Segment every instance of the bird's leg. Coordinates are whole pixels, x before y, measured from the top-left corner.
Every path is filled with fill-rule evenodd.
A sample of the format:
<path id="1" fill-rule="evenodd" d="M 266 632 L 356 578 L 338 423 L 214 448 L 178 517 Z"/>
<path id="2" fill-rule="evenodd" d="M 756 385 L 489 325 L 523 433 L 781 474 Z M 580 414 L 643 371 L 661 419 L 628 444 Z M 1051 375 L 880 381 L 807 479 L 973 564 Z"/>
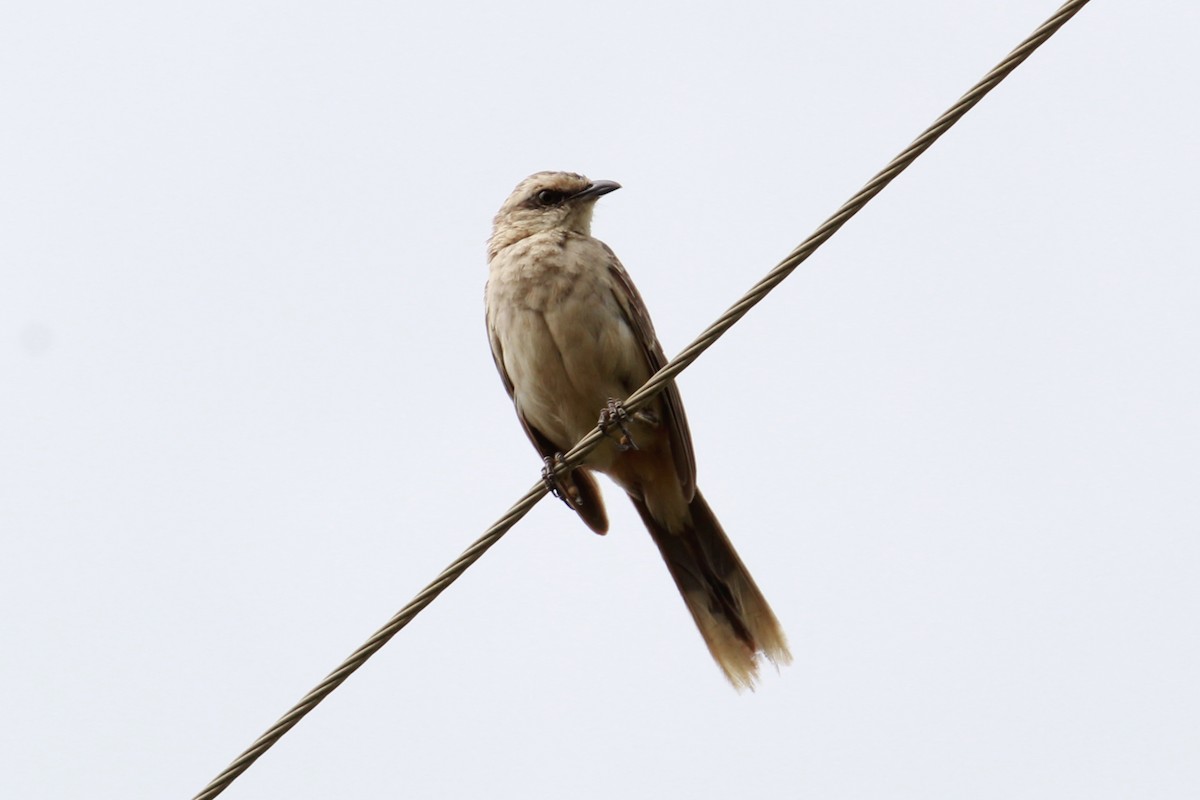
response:
<path id="1" fill-rule="evenodd" d="M 620 431 L 620 435 L 615 437 L 618 447 L 622 451 L 637 450 L 638 448 L 630 433 L 628 426 L 629 415 L 625 410 L 621 401 L 613 398 L 609 398 L 605 407 L 601 409 L 598 424 L 599 428 L 605 435 L 609 435 L 610 429 L 615 427 Z"/>
<path id="2" fill-rule="evenodd" d="M 553 456 L 544 458 L 544 465 L 542 469 L 542 478 L 550 494 L 561 500 L 570 507 L 574 508 L 570 499 L 568 490 L 555 474 L 555 470 L 563 463 L 562 453 L 556 452 Z"/>

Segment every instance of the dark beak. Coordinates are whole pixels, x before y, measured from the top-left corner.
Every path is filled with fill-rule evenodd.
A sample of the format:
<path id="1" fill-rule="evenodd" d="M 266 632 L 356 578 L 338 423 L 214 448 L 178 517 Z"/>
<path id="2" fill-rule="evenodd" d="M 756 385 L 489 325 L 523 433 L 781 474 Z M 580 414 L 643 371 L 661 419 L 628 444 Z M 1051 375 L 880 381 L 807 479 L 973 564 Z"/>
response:
<path id="1" fill-rule="evenodd" d="M 614 181 L 601 180 L 590 183 L 586 188 L 572 196 L 572 199 L 596 198 L 621 188 L 620 184 Z"/>

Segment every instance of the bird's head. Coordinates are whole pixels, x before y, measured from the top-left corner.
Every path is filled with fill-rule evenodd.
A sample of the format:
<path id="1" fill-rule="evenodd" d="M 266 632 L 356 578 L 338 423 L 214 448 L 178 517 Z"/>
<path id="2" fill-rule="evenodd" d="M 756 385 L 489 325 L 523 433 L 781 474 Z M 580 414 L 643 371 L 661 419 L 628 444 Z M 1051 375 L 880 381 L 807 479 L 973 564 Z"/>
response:
<path id="1" fill-rule="evenodd" d="M 539 172 L 521 181 L 501 207 L 494 219 L 493 230 L 488 246 L 489 258 L 506 247 L 529 236 L 551 231 L 560 230 L 588 236 L 595 202 L 599 197 L 621 187 L 618 183 L 611 181 L 591 181 L 582 175 L 564 172 Z"/>

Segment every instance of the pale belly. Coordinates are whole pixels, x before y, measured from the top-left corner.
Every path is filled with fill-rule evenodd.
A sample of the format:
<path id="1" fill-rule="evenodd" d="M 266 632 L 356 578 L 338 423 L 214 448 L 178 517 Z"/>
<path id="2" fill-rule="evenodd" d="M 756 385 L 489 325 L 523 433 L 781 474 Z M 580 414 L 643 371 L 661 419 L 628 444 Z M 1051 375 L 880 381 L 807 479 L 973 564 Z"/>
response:
<path id="1" fill-rule="evenodd" d="M 649 378 L 643 348 L 605 283 L 580 276 L 555 280 L 542 276 L 533 290 L 523 280 L 488 284 L 489 327 L 500 349 L 505 370 L 513 386 L 514 403 L 524 418 L 564 452 L 595 427 L 602 409 L 610 398 L 622 400 Z M 602 469 L 608 455 L 603 447 L 589 462 Z"/>

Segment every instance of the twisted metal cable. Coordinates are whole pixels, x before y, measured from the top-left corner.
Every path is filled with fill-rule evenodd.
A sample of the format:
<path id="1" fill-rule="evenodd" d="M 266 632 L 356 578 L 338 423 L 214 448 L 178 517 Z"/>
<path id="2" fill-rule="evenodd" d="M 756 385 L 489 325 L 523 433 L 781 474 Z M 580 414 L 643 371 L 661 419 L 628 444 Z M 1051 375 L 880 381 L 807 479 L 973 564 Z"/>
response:
<path id="1" fill-rule="evenodd" d="M 697 338 L 626 400 L 624 406 L 631 413 L 643 407 L 673 379 L 758 303 L 943 134 L 1089 1 L 1069 0 L 1046 21 L 831 216 Z M 390 620 L 272 726 L 199 793 L 193 800 L 210 800 L 221 793 L 256 760 L 372 656 L 461 575 L 526 514 L 549 491 L 544 483 L 538 483 Z M 597 427 L 578 442 L 564 457 L 554 472 L 557 476 L 580 464 L 589 452 L 596 447 L 604 435 Z"/>

